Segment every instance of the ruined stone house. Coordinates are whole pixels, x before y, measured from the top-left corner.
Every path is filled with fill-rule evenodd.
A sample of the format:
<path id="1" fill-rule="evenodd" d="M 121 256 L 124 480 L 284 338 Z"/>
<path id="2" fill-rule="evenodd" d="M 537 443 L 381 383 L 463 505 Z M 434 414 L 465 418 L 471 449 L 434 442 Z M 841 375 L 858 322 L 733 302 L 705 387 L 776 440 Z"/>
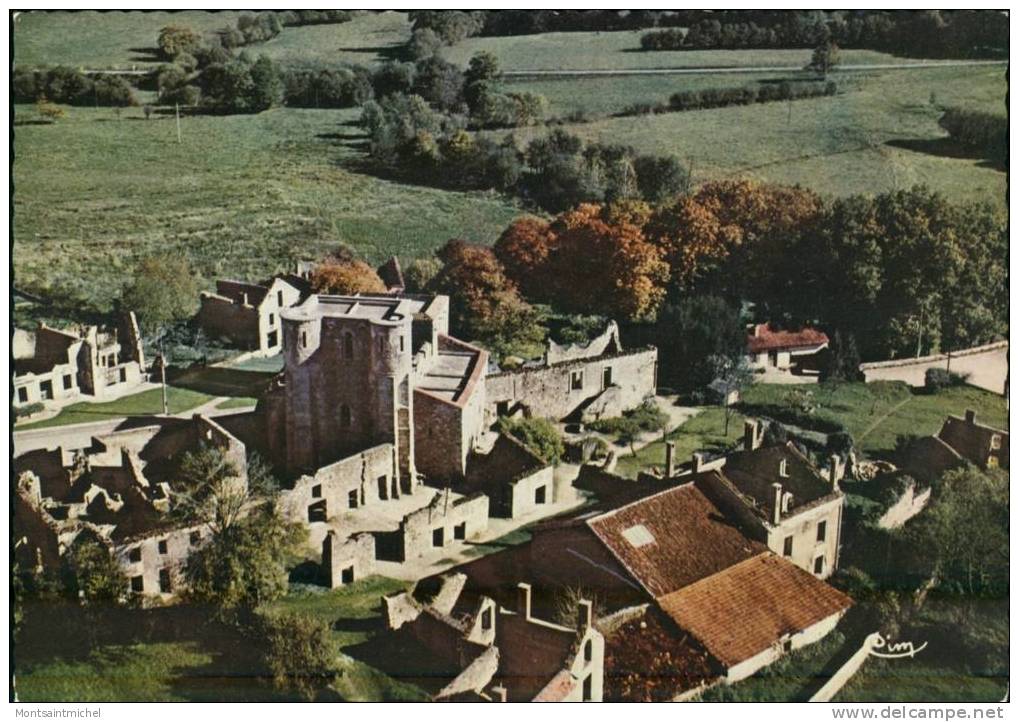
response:
<path id="1" fill-rule="evenodd" d="M 121 316 L 115 326 L 108 328 L 93 326 L 58 329 L 43 325 L 32 331 L 15 329 L 12 340 L 12 352 L 14 359 L 13 406 L 20 407 L 35 403 L 60 403 L 78 399 L 101 400 L 136 386 L 145 380 L 145 362 L 141 339 L 135 315 L 129 312 Z"/>
<path id="2" fill-rule="evenodd" d="M 489 374 L 485 383 L 487 417 L 491 421 L 500 416 L 522 415 L 560 420 L 588 420 L 616 416 L 639 405 L 647 398 L 655 394 L 657 383 L 657 350 L 651 347 L 625 351 L 622 345 L 617 324 L 610 322 L 604 332 L 586 344 L 559 345 L 550 339 L 541 361 L 536 364 L 526 364 L 520 368 Z"/>
<path id="3" fill-rule="evenodd" d="M 976 411 L 967 409 L 963 416 L 947 416 L 938 434 L 914 438 L 903 451 L 901 460 L 904 470 L 920 482 L 929 485 L 950 469 L 961 466 L 968 462 L 982 469 L 1009 468 L 1009 431 L 976 422 Z"/>
<path id="4" fill-rule="evenodd" d="M 763 432 L 761 424 L 754 420 L 746 420 L 743 448 L 706 464 L 701 454 L 695 454 L 689 471 L 695 483 L 717 504 L 738 521 L 747 535 L 766 544 L 772 551 L 821 579 L 831 577 L 838 565 L 845 497 L 838 486 L 845 473 L 845 464 L 836 456 L 830 457 L 828 469 L 823 473 L 790 442 L 772 446 L 762 446 Z"/>
<path id="5" fill-rule="evenodd" d="M 216 339 L 225 339 L 235 347 L 258 352 L 265 355 L 272 355 L 280 352 L 282 340 L 280 317 L 281 312 L 299 302 L 303 296 L 300 286 L 281 277 L 276 277 L 260 283 L 253 283 L 231 280 L 217 280 L 215 292 L 203 292 L 200 296 L 200 307 L 197 317 L 198 324 L 209 337 Z"/>
<path id="6" fill-rule="evenodd" d="M 13 460 L 17 481 L 14 518 L 15 554 L 23 568 L 47 567 L 55 569 L 80 535 L 89 533 L 107 546 L 129 580 L 129 593 L 152 597 L 167 597 L 180 587 L 180 572 L 190 553 L 207 542 L 211 531 L 204 525 L 182 525 L 169 515 L 172 489 L 182 456 L 206 443 L 220 448 L 239 473 L 234 483 L 246 485 L 246 447 L 213 421 L 197 415 L 189 420 L 165 420 L 158 424 L 95 436 L 88 448 L 76 450 L 57 449 L 28 452 Z"/>
<path id="7" fill-rule="evenodd" d="M 507 701 L 516 702 L 601 701 L 603 694 L 604 638 L 594 625 L 590 600 L 579 600 L 573 622 L 568 625 L 539 618 L 532 609 L 530 584 L 517 584 L 515 601 L 506 608 L 489 597 L 473 597 L 462 592 L 467 578 L 460 574 L 444 575 L 437 593 L 426 601 L 406 592 L 382 598 L 389 633 L 375 643 L 402 649 L 384 663 L 389 674 L 423 686 L 437 701 Z"/>

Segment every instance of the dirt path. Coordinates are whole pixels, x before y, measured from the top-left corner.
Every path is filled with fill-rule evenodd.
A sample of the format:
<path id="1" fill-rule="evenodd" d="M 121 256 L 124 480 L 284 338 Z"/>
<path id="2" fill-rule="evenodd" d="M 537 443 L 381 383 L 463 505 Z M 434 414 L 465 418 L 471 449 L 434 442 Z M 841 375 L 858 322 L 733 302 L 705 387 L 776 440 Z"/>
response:
<path id="1" fill-rule="evenodd" d="M 874 422 L 866 428 L 856 440 L 857 444 L 865 438 L 875 429 L 886 420 L 900 409 L 911 401 L 912 397 L 910 396 L 898 403 Z"/>
<path id="2" fill-rule="evenodd" d="M 617 69 L 592 69 L 574 70 L 562 69 L 506 70 L 501 74 L 508 79 L 515 79 L 535 77 L 591 77 L 614 76 L 671 75 L 726 74 L 769 73 L 803 70 L 801 66 L 785 65 L 764 66 L 680 67 Z M 962 67 L 996 65 L 1008 65 L 1006 60 L 974 60 L 964 61 L 859 64 L 850 64 L 838 66 L 832 69 L 831 73 L 877 70 L 910 70 L 949 67 Z"/>

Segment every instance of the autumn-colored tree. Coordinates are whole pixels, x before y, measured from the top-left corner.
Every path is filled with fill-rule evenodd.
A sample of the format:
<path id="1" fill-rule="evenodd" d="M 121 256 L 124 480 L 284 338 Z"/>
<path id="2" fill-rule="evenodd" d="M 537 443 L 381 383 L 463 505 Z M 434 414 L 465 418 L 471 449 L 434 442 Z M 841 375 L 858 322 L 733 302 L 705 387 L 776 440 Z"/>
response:
<path id="1" fill-rule="evenodd" d="M 330 260 L 319 265 L 312 274 L 310 281 L 313 289 L 316 293 L 336 294 L 377 293 L 386 293 L 386 286 L 375 270 L 365 262 L 358 260 L 350 260 L 343 262 L 338 262 Z"/>
<path id="2" fill-rule="evenodd" d="M 551 278 L 555 279 L 553 290 L 555 300 L 566 309 L 582 312 L 598 312 L 634 320 L 653 317 L 665 295 L 665 284 L 669 276 L 669 267 L 660 248 L 647 240 L 640 225 L 630 222 L 627 213 L 614 214 L 612 207 L 607 208 L 597 204 L 582 204 L 556 218 L 550 227 L 556 237 L 556 251 L 551 261 Z"/>
<path id="3" fill-rule="evenodd" d="M 431 284 L 437 292 L 448 294 L 451 298 L 451 313 L 453 325 L 457 332 L 480 341 L 498 355 L 508 354 L 519 347 L 533 347 L 545 336 L 533 308 L 521 298 L 516 286 L 507 276 L 502 265 L 491 248 L 472 244 L 454 238 L 436 253 L 443 267 Z"/>
<path id="4" fill-rule="evenodd" d="M 672 283 L 681 290 L 691 290 L 710 272 L 716 269 L 727 258 L 733 247 L 741 241 L 742 236 L 737 228 L 723 226 L 715 213 L 692 196 L 681 196 L 672 203 L 657 209 L 645 228 L 648 239 L 658 248 L 669 265 Z"/>
<path id="5" fill-rule="evenodd" d="M 494 246 L 495 254 L 504 267 L 506 273 L 528 297 L 540 298 L 548 280 L 548 259 L 554 248 L 555 239 L 548 222 L 533 216 L 524 216 L 513 221 L 501 235 Z"/>

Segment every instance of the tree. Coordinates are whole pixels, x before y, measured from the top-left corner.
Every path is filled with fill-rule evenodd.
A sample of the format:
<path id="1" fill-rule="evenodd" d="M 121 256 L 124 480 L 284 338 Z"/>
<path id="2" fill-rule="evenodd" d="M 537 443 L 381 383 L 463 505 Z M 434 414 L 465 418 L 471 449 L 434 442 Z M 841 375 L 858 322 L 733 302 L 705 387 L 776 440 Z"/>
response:
<path id="1" fill-rule="evenodd" d="M 265 664 L 272 674 L 274 685 L 284 691 L 294 690 L 303 698 L 309 701 L 313 699 L 316 691 L 329 684 L 339 673 L 337 654 L 331 631 L 326 623 L 310 615 L 294 613 L 261 614 L 257 625 L 259 634 L 263 639 L 262 647 Z"/>
<path id="2" fill-rule="evenodd" d="M 251 92 L 250 107 L 253 111 L 262 111 L 278 105 L 282 99 L 283 89 L 282 81 L 276 65 L 266 55 L 261 55 L 251 67 L 252 88 Z"/>
<path id="3" fill-rule="evenodd" d="M 502 233 L 493 248 L 495 254 L 503 265 L 507 274 L 528 297 L 540 298 L 547 289 L 550 279 L 548 261 L 555 249 L 555 237 L 548 222 L 535 216 L 524 216 L 514 220 Z"/>
<path id="4" fill-rule="evenodd" d="M 724 410 L 724 425 L 723 436 L 728 436 L 730 421 L 735 412 L 735 408 L 728 400 L 728 394 L 732 391 L 740 392 L 753 382 L 753 373 L 743 353 L 736 357 L 719 354 L 708 357 L 707 364 L 713 368 L 713 375 L 719 382 L 724 392 L 721 399 L 721 404 Z"/>
<path id="5" fill-rule="evenodd" d="M 258 496 L 243 478 L 244 471 L 217 446 L 201 443 L 197 450 L 187 452 L 181 460 L 177 477 L 171 487 L 171 513 L 186 525 L 205 524 L 217 535 L 239 522 L 250 505 Z"/>
<path id="6" fill-rule="evenodd" d="M 433 280 L 438 274 L 443 266 L 437 258 L 420 258 L 411 262 L 404 271 L 404 279 L 409 293 L 425 293 L 430 287 Z"/>
<path id="7" fill-rule="evenodd" d="M 122 291 L 122 303 L 125 308 L 136 312 L 142 329 L 151 340 L 159 341 L 172 326 L 188 319 L 196 310 L 199 287 L 196 275 L 186 257 L 182 255 L 165 254 L 145 257 L 139 262 L 132 280 Z"/>
<path id="8" fill-rule="evenodd" d="M 565 452 L 565 447 L 562 436 L 555 424 L 551 420 L 539 417 L 516 419 L 501 417 L 498 426 L 500 433 L 514 437 L 547 463 L 554 464 L 561 460 Z"/>
<path id="9" fill-rule="evenodd" d="M 839 64 L 840 60 L 839 55 L 839 49 L 835 42 L 830 38 L 825 38 L 814 48 L 810 62 L 806 68 L 817 73 L 823 78 L 826 78 L 831 69 Z"/>
<path id="10" fill-rule="evenodd" d="M 59 119 L 64 117 L 65 113 L 64 109 L 42 97 L 36 103 L 36 110 L 40 118 L 48 122 L 54 122 Z"/>
<path id="11" fill-rule="evenodd" d="M 653 204 L 659 204 L 671 199 L 681 193 L 688 191 L 690 183 L 689 173 L 674 156 L 653 156 L 643 155 L 634 159 L 633 163 L 637 179 L 637 184 L 641 197 L 646 201 Z"/>
<path id="12" fill-rule="evenodd" d="M 163 56 L 172 60 L 182 53 L 193 53 L 201 42 L 200 36 L 188 26 L 169 25 L 162 28 L 158 34 L 157 44 Z"/>
<path id="13" fill-rule="evenodd" d="M 69 596 L 84 606 L 99 608 L 120 605 L 126 596 L 129 582 L 113 557 L 109 545 L 90 532 L 82 532 L 73 542 L 65 562 L 65 587 Z"/>
<path id="14" fill-rule="evenodd" d="M 827 353 L 826 362 L 821 370 L 820 381 L 846 382 L 863 380 L 860 370 L 860 358 L 855 339 L 852 335 L 844 335 L 836 329 Z"/>
<path id="15" fill-rule="evenodd" d="M 727 360 L 729 368 L 735 368 L 744 354 L 746 346 L 746 330 L 739 307 L 732 304 L 717 296 L 697 295 L 666 305 L 661 312 L 656 326 L 655 341 L 666 363 L 662 367 L 676 369 L 674 381 L 686 391 L 702 390 L 718 377 L 719 358 Z"/>
<path id="16" fill-rule="evenodd" d="M 188 598 L 199 603 L 213 605 L 223 616 L 252 610 L 285 594 L 288 587 L 287 567 L 298 558 L 308 533 L 302 525 L 285 520 L 274 503 L 262 503 L 242 519 L 214 535 L 208 543 L 190 555 L 184 570 Z"/>
<path id="17" fill-rule="evenodd" d="M 350 260 L 345 262 L 327 262 L 319 265 L 313 272 L 310 280 L 313 289 L 316 293 L 339 294 L 348 295 L 360 293 L 386 293 L 386 286 L 376 271 L 365 262 L 358 260 Z"/>

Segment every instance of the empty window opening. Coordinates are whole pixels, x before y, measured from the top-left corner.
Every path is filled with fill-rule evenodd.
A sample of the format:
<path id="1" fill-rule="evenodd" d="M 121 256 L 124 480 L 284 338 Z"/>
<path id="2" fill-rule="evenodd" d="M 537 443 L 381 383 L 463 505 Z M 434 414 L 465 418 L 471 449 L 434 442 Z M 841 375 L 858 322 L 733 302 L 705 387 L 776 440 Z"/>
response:
<path id="1" fill-rule="evenodd" d="M 172 585 L 170 571 L 164 568 L 159 571 L 159 584 L 160 592 L 165 594 L 172 592 Z"/>
<path id="2" fill-rule="evenodd" d="M 354 570 L 354 566 L 352 565 L 342 569 L 341 574 L 341 583 L 345 585 L 353 583 L 355 581 Z"/>
<path id="3" fill-rule="evenodd" d="M 278 291 L 277 294 L 277 305 L 281 308 L 285 307 L 284 306 L 284 295 L 282 291 Z"/>
<path id="4" fill-rule="evenodd" d="M 578 370 L 576 371 L 572 371 L 570 377 L 570 386 L 571 390 L 582 390 L 583 386 L 583 370 Z"/>
<path id="5" fill-rule="evenodd" d="M 377 482 L 378 487 L 379 499 L 384 501 L 388 499 L 388 480 L 387 476 L 383 475 L 378 477 Z"/>
<path id="6" fill-rule="evenodd" d="M 824 573 L 825 560 L 823 556 L 820 556 L 815 559 L 814 564 L 814 574 L 820 574 Z"/>
<path id="7" fill-rule="evenodd" d="M 40 395 L 43 400 L 49 400 L 53 399 L 53 392 L 52 381 L 47 380 L 40 383 Z"/>
<path id="8" fill-rule="evenodd" d="M 360 498 L 358 489 L 353 489 L 348 494 L 348 507 L 351 509 L 357 509 L 359 506 L 359 502 Z"/>
<path id="9" fill-rule="evenodd" d="M 144 591 L 144 580 L 143 576 L 135 576 L 131 578 L 131 588 L 132 592 L 140 593 Z"/>
<path id="10" fill-rule="evenodd" d="M 190 534 L 189 541 L 191 546 L 196 546 L 200 543 L 201 539 L 201 533 L 198 531 L 192 531 Z"/>
<path id="11" fill-rule="evenodd" d="M 28 396 L 27 387 L 21 387 L 17 389 L 19 402 L 23 403 L 28 401 Z"/>
<path id="12" fill-rule="evenodd" d="M 440 527 L 433 530 L 432 535 L 432 543 L 433 547 L 440 547 L 444 546 L 444 528 Z"/>
<path id="13" fill-rule="evenodd" d="M 535 489 L 535 504 L 546 504 L 546 486 L 542 486 Z"/>
<path id="14" fill-rule="evenodd" d="M 481 619 L 481 628 L 484 632 L 492 629 L 492 608 L 487 608 L 482 612 Z"/>
<path id="15" fill-rule="evenodd" d="M 63 375 L 63 387 L 66 391 L 72 389 L 73 385 L 73 377 L 70 375 Z"/>
<path id="16" fill-rule="evenodd" d="M 786 638 L 783 642 L 783 652 L 788 653 L 792 651 L 792 638 Z"/>
<path id="17" fill-rule="evenodd" d="M 325 500 L 321 500 L 308 506 L 308 522 L 325 522 L 327 519 L 327 506 Z"/>
<path id="18" fill-rule="evenodd" d="M 609 388 L 613 383 L 612 366 L 606 366 L 603 370 L 603 388 Z"/>
<path id="19" fill-rule="evenodd" d="M 121 383 L 126 382 L 127 378 L 127 372 L 126 368 L 121 368 L 119 372 L 119 380 Z"/>
<path id="20" fill-rule="evenodd" d="M 826 539 L 826 531 L 827 521 L 822 521 L 818 523 L 817 530 L 817 542 L 824 542 Z"/>
<path id="21" fill-rule="evenodd" d="M 499 417 L 509 416 L 510 405 L 510 401 L 506 400 L 497 402 L 496 407 L 496 412 Z"/>
<path id="22" fill-rule="evenodd" d="M 465 540 L 466 536 L 466 522 L 463 522 L 454 526 L 454 540 Z"/>
<path id="23" fill-rule="evenodd" d="M 142 553 L 140 547 L 133 547 L 129 552 L 128 557 L 130 562 L 134 563 L 141 562 L 142 558 Z"/>
<path id="24" fill-rule="evenodd" d="M 307 346 L 307 333 L 303 330 L 300 335 L 300 344 L 302 348 L 306 348 Z"/>
<path id="25" fill-rule="evenodd" d="M 399 340 L 399 348 L 402 353 L 404 350 L 404 337 L 400 335 Z"/>
<path id="26" fill-rule="evenodd" d="M 584 643 L 584 659 L 585 663 L 590 663 L 593 658 L 593 640 L 589 639 Z"/>
<path id="27" fill-rule="evenodd" d="M 784 541 L 783 550 L 783 555 L 787 557 L 792 556 L 793 552 L 793 536 L 787 536 Z"/>
<path id="28" fill-rule="evenodd" d="M 318 484 L 313 486 L 311 492 L 312 498 L 318 499 L 322 497 L 322 484 Z"/>
<path id="29" fill-rule="evenodd" d="M 268 324 L 270 327 L 274 325 L 275 321 L 275 316 L 273 313 L 269 313 L 268 316 Z"/>
<path id="30" fill-rule="evenodd" d="M 592 675 L 588 675 L 584 680 L 583 685 L 583 701 L 593 701 L 593 682 Z"/>
<path id="31" fill-rule="evenodd" d="M 159 553 L 164 555 L 168 553 L 168 543 L 166 539 L 158 541 L 158 549 Z"/>

